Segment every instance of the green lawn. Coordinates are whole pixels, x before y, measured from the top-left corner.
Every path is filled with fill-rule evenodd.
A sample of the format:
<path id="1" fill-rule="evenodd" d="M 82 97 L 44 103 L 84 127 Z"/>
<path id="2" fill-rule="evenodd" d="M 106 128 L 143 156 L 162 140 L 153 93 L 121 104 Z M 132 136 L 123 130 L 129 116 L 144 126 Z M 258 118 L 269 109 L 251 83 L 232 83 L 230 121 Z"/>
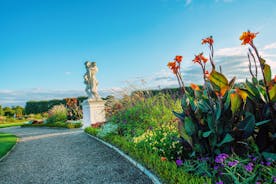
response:
<path id="1" fill-rule="evenodd" d="M 26 122 L 19 122 L 15 123 L 0 123 L 0 128 L 3 128 L 15 126 L 20 126 L 24 124 Z"/>
<path id="2" fill-rule="evenodd" d="M 4 156 L 13 146 L 16 142 L 17 138 L 16 136 L 11 134 L 3 133 L 0 132 L 0 158 Z"/>

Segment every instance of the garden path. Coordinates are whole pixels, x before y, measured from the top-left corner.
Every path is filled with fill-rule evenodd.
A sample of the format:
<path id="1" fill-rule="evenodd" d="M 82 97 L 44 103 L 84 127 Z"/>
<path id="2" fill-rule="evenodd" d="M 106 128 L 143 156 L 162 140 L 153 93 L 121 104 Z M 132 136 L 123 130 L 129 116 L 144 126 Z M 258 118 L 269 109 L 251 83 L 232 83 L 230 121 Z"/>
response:
<path id="1" fill-rule="evenodd" d="M 28 128 L 13 127 L 1 129 L 0 131 L 10 133 L 17 135 L 20 139 L 14 150 L 3 160 L 0 163 L 0 184 L 29 184 L 33 183 L 46 184 L 65 184 L 70 183 L 74 184 L 97 183 L 101 184 L 106 183 L 131 183 L 129 184 L 139 183 L 143 184 L 152 183 L 151 180 L 115 151 L 107 147 L 101 143 L 89 137 L 81 130 L 58 129 L 42 128 Z"/>

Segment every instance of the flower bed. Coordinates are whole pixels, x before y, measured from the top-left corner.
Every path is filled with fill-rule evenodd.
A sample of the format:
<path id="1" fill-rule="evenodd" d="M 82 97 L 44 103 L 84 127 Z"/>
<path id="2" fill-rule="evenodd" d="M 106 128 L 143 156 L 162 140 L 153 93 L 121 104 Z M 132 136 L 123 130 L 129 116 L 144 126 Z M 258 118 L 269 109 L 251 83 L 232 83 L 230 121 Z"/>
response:
<path id="1" fill-rule="evenodd" d="M 205 57 L 203 53 L 196 55 L 193 62 L 199 65 L 202 70 L 203 86 L 193 84 L 189 87 L 185 86 L 182 73 L 180 72 L 183 56 L 176 56 L 173 62 L 168 62 L 168 66 L 176 76 L 183 96 L 182 100 L 173 101 L 171 97 L 166 95 L 146 96 L 139 94 L 132 94 L 129 98 L 125 97 L 117 105 L 121 109 L 108 113 L 112 115 L 110 119 L 111 124 L 87 128 L 86 132 L 93 134 L 117 146 L 152 170 L 167 183 L 215 183 L 219 184 L 226 183 L 264 183 L 276 183 L 276 171 L 275 167 L 276 153 L 276 77 L 272 78 L 270 66 L 260 55 L 253 41 L 257 34 L 247 31 L 240 36 L 243 45 L 248 44 L 251 48 L 248 53 L 249 69 L 252 79 L 245 82 L 235 83 L 236 78 L 228 80 L 222 72 L 217 70 L 214 58 L 214 41 L 212 36 L 202 40 L 202 44 L 207 44 L 210 51 L 209 58 Z M 207 70 L 209 63 L 211 70 Z M 108 109 L 112 111 L 113 107 Z"/>

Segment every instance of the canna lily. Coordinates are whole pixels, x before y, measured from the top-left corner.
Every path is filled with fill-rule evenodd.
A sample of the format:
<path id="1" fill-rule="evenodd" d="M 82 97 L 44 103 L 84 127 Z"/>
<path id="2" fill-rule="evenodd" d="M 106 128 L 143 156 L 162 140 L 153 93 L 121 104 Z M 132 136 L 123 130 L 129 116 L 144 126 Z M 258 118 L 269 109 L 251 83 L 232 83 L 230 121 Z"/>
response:
<path id="1" fill-rule="evenodd" d="M 258 33 L 257 31 L 257 33 L 253 33 L 249 31 L 245 32 L 244 31 L 240 37 L 241 42 L 242 40 L 242 45 L 251 44 L 253 43 L 253 39 L 255 38 Z"/>
<path id="2" fill-rule="evenodd" d="M 200 91 L 200 89 L 198 85 L 191 83 L 190 86 L 193 90 L 198 91 Z"/>
<path id="3" fill-rule="evenodd" d="M 208 37 L 204 39 L 202 39 L 202 44 L 207 44 L 208 42 L 209 45 L 213 45 L 214 41 L 211 35 L 210 37 Z"/>
<path id="4" fill-rule="evenodd" d="M 173 61 L 175 62 L 170 62 L 166 65 L 174 72 L 172 73 L 177 74 L 178 71 L 180 67 L 179 64 L 178 66 L 176 62 L 178 61 Z"/>
<path id="5" fill-rule="evenodd" d="M 199 63 L 204 62 L 205 63 L 209 60 L 203 56 L 203 53 L 199 53 L 201 54 L 195 55 L 195 57 L 193 61 L 195 64 L 196 62 Z"/>
<path id="6" fill-rule="evenodd" d="M 182 56 L 178 55 L 177 55 L 174 60 L 179 63 L 181 63 L 183 58 Z"/>

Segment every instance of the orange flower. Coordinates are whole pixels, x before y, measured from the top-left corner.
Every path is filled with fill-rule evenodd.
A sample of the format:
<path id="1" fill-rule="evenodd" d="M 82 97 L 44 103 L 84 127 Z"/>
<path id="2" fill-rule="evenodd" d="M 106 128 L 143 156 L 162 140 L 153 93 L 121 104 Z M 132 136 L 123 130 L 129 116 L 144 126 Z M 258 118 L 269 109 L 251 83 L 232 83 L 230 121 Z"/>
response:
<path id="1" fill-rule="evenodd" d="M 181 63 L 183 58 L 182 56 L 178 55 L 177 55 L 174 60 L 179 63 Z"/>
<path id="2" fill-rule="evenodd" d="M 211 35 L 210 37 L 208 37 L 204 39 L 202 39 L 202 44 L 204 44 L 208 43 L 209 45 L 213 45 L 214 41 Z"/>
<path id="3" fill-rule="evenodd" d="M 249 31 L 245 32 L 244 31 L 240 37 L 240 39 L 242 42 L 243 40 L 242 45 L 251 44 L 252 44 L 253 40 L 256 36 L 258 33 L 252 33 Z"/>
<path id="4" fill-rule="evenodd" d="M 276 83 L 276 74 L 274 77 L 274 83 Z"/>
<path id="5" fill-rule="evenodd" d="M 191 83 L 190 86 L 193 90 L 198 91 L 200 91 L 200 89 L 198 85 Z"/>
<path id="6" fill-rule="evenodd" d="M 170 62 L 166 65 L 174 72 L 172 73 L 177 74 L 178 71 L 180 67 L 179 68 L 179 64 L 178 66 L 176 62 L 178 61 L 173 61 L 175 62 Z"/>
<path id="7" fill-rule="evenodd" d="M 161 158 L 162 161 L 166 161 L 168 159 L 165 157 L 161 157 Z"/>
<path id="8" fill-rule="evenodd" d="M 193 61 L 195 64 L 196 62 L 199 63 L 204 62 L 205 63 L 209 60 L 203 56 L 203 53 L 199 53 L 201 54 L 196 55 Z"/>

